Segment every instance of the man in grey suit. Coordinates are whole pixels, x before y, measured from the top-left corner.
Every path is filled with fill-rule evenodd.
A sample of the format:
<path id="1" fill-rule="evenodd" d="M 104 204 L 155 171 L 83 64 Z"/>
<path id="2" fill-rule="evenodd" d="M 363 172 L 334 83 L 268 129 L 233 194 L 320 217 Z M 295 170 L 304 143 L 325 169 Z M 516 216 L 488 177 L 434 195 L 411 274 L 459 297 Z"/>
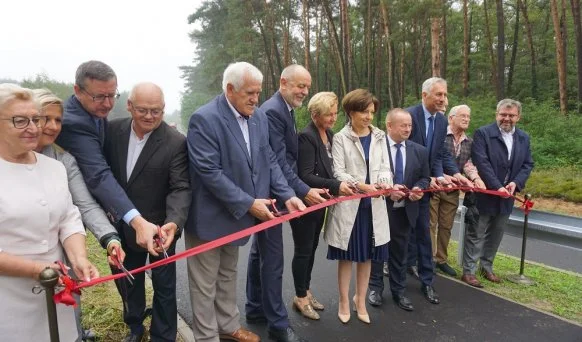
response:
<path id="1" fill-rule="evenodd" d="M 185 231 L 186 248 L 191 248 L 255 225 L 260 222 L 275 218 L 269 207 L 271 194 L 290 211 L 301 210 L 306 208 L 288 185 L 269 144 L 269 124 L 265 113 L 256 107 L 262 85 L 263 74 L 254 66 L 244 61 L 228 65 L 223 76 L 223 93 L 196 111 L 190 120 L 187 138 L 190 166 L 191 183 L 193 187 L 191 208 Z M 260 341 L 257 335 L 241 327 L 239 321 L 239 311 L 236 304 L 236 290 L 238 247 L 246 243 L 249 238 L 243 238 L 232 243 L 188 258 L 188 270 L 193 317 L 193 331 L 196 342 L 207 341 L 219 342 L 219 338 L 240 341 Z"/>
<path id="2" fill-rule="evenodd" d="M 159 256 L 149 255 L 149 263 L 161 260 L 164 249 L 170 257 L 175 254 L 175 245 L 185 224 L 191 199 L 191 193 L 189 183 L 187 151 L 185 137 L 163 121 L 164 108 L 165 104 L 162 90 L 156 85 L 151 83 L 139 83 L 132 89 L 127 102 L 127 109 L 131 114 L 131 118 L 115 119 L 108 124 L 107 139 L 105 146 L 105 154 L 116 180 L 132 202 L 148 221 L 159 226 L 161 236 L 165 236 L 161 246 L 154 247 Z M 154 291 L 150 332 L 151 341 L 175 341 L 177 332 L 176 273 L 176 263 L 172 263 L 152 269 L 151 276 Z M 124 303 L 124 320 L 131 330 L 125 341 L 130 342 L 142 340 L 144 333 L 143 321 L 146 306 L 145 289 L 145 273 L 138 273 L 132 285 L 123 278 L 115 281 Z M 136 244 L 136 231 L 123 221 L 118 221 L 117 227 L 122 239 L 123 246 L 126 251 L 125 265 L 129 270 L 145 266 L 149 251 Z M 113 273 L 120 271 L 112 268 Z"/>

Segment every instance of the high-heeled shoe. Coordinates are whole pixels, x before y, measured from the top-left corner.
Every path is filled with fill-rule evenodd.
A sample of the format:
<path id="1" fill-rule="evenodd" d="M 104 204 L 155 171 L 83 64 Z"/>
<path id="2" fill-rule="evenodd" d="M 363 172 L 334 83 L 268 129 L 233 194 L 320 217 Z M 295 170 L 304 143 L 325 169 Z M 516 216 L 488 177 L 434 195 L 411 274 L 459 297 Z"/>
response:
<path id="1" fill-rule="evenodd" d="M 351 315 L 350 313 L 346 314 L 343 314 L 338 311 L 338 317 L 340 321 L 344 324 L 347 324 L 349 321 L 351 317 Z"/>
<path id="2" fill-rule="evenodd" d="M 356 313 L 357 311 L 357 316 L 359 320 L 367 324 L 369 324 L 371 323 L 370 319 L 369 314 L 360 314 L 358 310 L 357 309 L 356 301 L 354 297 L 353 299 L 354 308 L 353 309 Z"/>

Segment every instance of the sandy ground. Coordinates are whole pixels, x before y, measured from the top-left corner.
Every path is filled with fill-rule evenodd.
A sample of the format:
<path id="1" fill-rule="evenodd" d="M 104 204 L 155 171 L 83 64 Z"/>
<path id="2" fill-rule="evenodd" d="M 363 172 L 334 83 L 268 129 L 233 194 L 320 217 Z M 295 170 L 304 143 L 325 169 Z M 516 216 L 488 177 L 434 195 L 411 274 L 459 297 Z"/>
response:
<path id="1" fill-rule="evenodd" d="M 532 200 L 534 203 L 534 209 L 537 210 L 545 211 L 563 214 L 580 217 L 582 217 L 582 204 L 564 201 L 563 200 L 546 198 L 533 198 Z"/>

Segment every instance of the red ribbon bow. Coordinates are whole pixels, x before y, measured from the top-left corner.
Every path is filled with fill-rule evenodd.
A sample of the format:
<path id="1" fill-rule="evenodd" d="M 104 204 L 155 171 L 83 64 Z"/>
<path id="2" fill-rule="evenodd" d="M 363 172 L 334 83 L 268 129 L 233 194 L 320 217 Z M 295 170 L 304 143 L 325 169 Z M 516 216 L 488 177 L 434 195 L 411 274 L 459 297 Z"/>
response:
<path id="1" fill-rule="evenodd" d="M 77 303 L 74 297 L 73 298 L 73 293 L 80 295 L 81 291 L 77 287 L 76 281 L 71 278 L 68 274 L 68 271 L 62 261 L 55 261 L 60 267 L 61 276 L 60 274 L 60 280 L 64 286 L 64 289 L 53 296 L 53 299 L 56 304 L 62 303 L 69 306 L 77 307 Z"/>

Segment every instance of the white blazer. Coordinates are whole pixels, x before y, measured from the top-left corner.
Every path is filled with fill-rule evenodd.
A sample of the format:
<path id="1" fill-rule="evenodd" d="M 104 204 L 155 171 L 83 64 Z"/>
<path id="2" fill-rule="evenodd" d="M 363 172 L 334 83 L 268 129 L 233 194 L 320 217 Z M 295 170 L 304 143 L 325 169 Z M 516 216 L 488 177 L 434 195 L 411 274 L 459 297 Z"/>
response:
<path id="1" fill-rule="evenodd" d="M 392 185 L 392 174 L 390 165 L 385 132 L 371 125 L 372 134 L 369 155 L 369 170 L 366 169 L 366 162 L 363 147 L 358 136 L 353 133 L 351 125 L 347 124 L 339 133 L 334 135 L 332 149 L 334 168 L 334 177 L 340 181 L 365 183 L 367 171 L 369 172 L 371 184 L 382 182 Z M 342 202 L 330 207 L 325 225 L 324 239 L 329 245 L 343 250 L 347 250 L 350 238 L 358 210 L 360 199 Z M 373 229 L 375 246 L 379 246 L 388 243 L 390 239 L 388 215 L 386 203 L 383 197 L 371 198 L 372 206 Z"/>

